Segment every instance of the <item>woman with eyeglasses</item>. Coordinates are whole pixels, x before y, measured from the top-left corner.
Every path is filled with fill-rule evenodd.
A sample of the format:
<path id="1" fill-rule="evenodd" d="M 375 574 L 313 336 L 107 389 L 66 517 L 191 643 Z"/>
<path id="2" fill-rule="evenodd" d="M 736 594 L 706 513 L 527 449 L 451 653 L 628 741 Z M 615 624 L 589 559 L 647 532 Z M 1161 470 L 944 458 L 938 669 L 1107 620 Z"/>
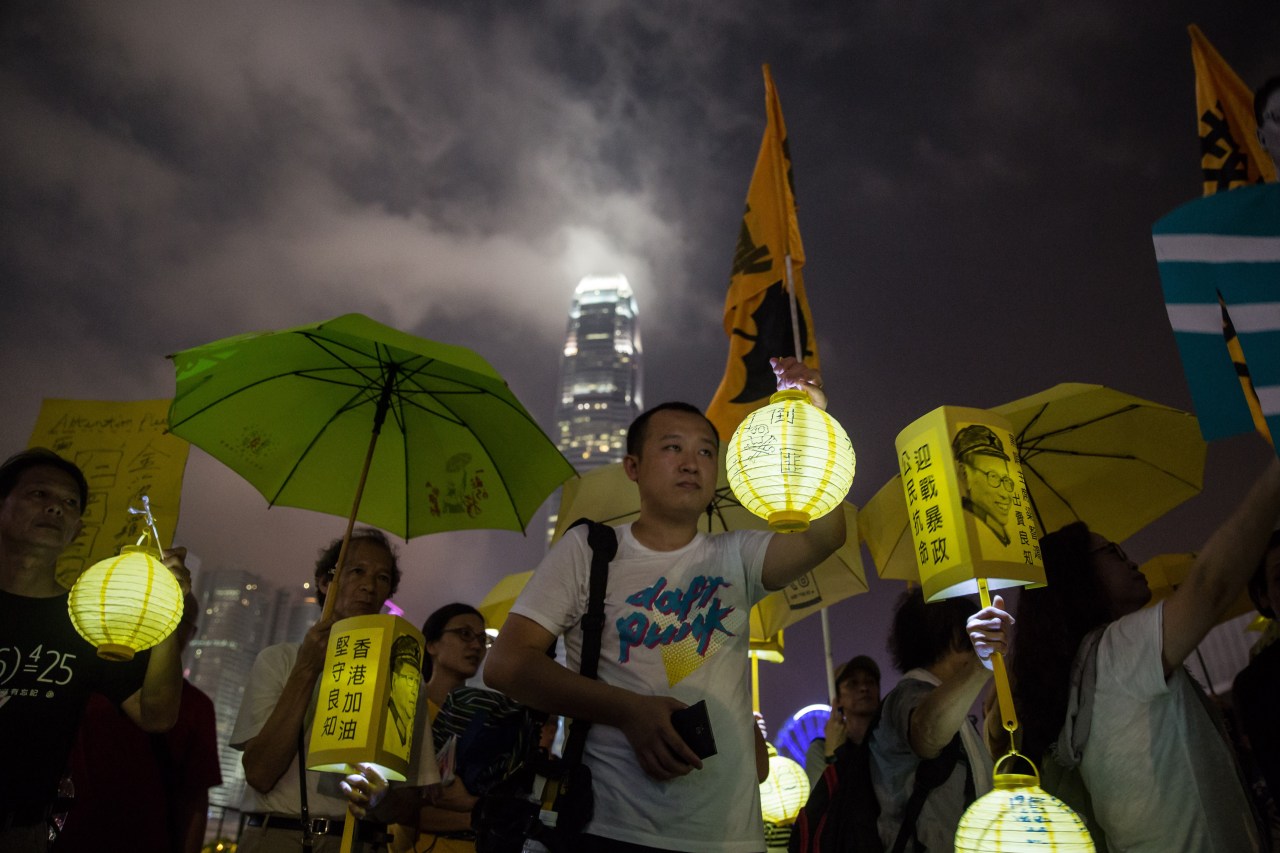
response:
<path id="1" fill-rule="evenodd" d="M 469 756 L 477 764 L 476 751 L 467 752 L 475 732 L 468 736 L 468 727 L 476 716 L 484 713 L 486 721 L 496 721 L 523 709 L 498 692 L 465 685 L 479 670 L 490 644 L 482 615 L 473 606 L 453 602 L 434 611 L 423 624 L 426 655 L 423 666 L 428 711 L 435 750 L 447 766 L 451 753 L 455 778 L 442 784 L 432 803 L 421 808 L 417 828 L 396 827 L 397 849 L 409 849 L 439 853 L 475 853 L 475 837 L 470 818 L 485 779 L 479 768 L 468 765 Z"/>
<path id="2" fill-rule="evenodd" d="M 1250 800 L 1240 781 L 1231 746 L 1222 735 L 1213 707 L 1182 665 L 1244 588 L 1280 517 L 1280 463 L 1274 457 L 1246 498 L 1200 550 L 1186 581 L 1165 599 L 1147 608 L 1151 595 L 1145 577 L 1119 546 L 1076 522 L 1040 540 L 1047 586 L 1020 591 L 1016 647 L 1009 663 L 1020 724 L 1020 751 L 1039 764 L 1044 787 L 1076 809 L 1090 824 L 1100 851 L 1248 851 L 1261 849 Z M 1011 619 L 1000 596 L 969 620 L 968 630 L 977 655 L 986 662 L 993 652 L 1006 650 Z"/>

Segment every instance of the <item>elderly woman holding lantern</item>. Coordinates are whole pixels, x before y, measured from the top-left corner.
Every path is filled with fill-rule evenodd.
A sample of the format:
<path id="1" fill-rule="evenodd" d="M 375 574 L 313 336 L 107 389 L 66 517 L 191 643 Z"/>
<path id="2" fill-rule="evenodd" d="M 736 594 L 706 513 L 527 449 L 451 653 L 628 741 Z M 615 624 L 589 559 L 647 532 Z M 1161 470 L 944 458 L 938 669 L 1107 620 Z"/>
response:
<path id="1" fill-rule="evenodd" d="M 1280 462 L 1273 458 L 1246 498 L 1200 550 L 1186 582 L 1158 604 L 1144 609 L 1151 595 L 1143 575 L 1119 546 L 1090 531 L 1084 523 L 1071 524 L 1041 540 L 1048 586 L 1022 591 L 1019 606 L 1019 634 L 1010 665 L 1014 692 L 1024 725 L 1021 750 L 1043 767 L 1045 786 L 1088 818 L 1090 809 L 1111 850 L 1163 853 L 1174 850 L 1250 851 L 1260 849 L 1259 836 L 1230 749 L 1215 723 L 1213 710 L 1182 664 L 1245 586 L 1280 515 Z M 1007 631 L 1013 620 L 998 595 L 991 606 L 976 613 L 967 626 L 974 649 L 983 660 L 1008 647 Z"/>

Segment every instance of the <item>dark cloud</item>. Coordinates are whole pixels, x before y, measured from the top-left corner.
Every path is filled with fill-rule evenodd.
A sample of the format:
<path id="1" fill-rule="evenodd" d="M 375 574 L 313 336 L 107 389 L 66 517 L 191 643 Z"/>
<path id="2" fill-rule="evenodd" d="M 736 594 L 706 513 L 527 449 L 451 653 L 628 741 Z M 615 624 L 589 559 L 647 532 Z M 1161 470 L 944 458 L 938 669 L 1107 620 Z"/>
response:
<path id="1" fill-rule="evenodd" d="M 149 3 L 15 3 L 0 22 L 0 276 L 0 355 L 8 370 L 4 444 L 24 444 L 42 397 L 160 398 L 173 390 L 165 353 L 242 331 L 292 326 L 356 310 L 417 334 L 473 347 L 494 362 L 533 412 L 549 427 L 569 295 L 582 274 L 623 271 L 635 286 L 641 309 L 649 399 L 709 400 L 726 358 L 719 317 L 740 215 L 764 122 L 760 63 L 771 62 L 790 132 L 815 325 L 834 404 L 861 454 L 852 498 L 861 504 L 892 474 L 892 438 L 910 421 L 941 403 L 993 405 L 1066 380 L 1099 382 L 1185 408 L 1190 402 L 1161 302 L 1148 228 L 1160 215 L 1200 193 L 1188 24 L 1196 22 L 1250 85 L 1280 71 L 1280 11 L 1272 0 L 1177 0 L 1154 7 L 1096 0 L 1057 7 L 1009 3 L 872 2 L 860 3 L 389 2 Z M 337 521 L 287 509 L 263 513 L 261 498 L 198 453 L 189 468 L 181 534 L 207 559 L 298 576 Z M 528 567 L 541 553 L 539 535 L 473 534 L 410 543 L 422 584 L 406 583 L 413 616 L 444 600 L 475 599 L 500 575 Z M 1151 535 L 1151 550 L 1195 548 L 1253 465 L 1234 443 L 1212 453 L 1208 494 Z M 879 649 L 889 584 L 837 610 L 837 653 Z M 817 684 L 812 626 L 799 626 L 787 668 Z"/>

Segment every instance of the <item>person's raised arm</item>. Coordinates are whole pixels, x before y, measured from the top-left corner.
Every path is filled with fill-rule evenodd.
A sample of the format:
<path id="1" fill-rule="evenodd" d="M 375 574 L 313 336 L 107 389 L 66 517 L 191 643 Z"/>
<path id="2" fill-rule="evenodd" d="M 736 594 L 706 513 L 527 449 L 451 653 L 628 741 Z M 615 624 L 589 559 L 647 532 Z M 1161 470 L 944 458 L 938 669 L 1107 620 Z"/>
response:
<path id="1" fill-rule="evenodd" d="M 332 615 L 315 623 L 308 631 L 299 647 L 297 655 L 277 702 L 258 734 L 245 743 L 242 760 L 247 782 L 257 791 L 264 794 L 270 791 L 289 767 L 298 752 L 298 740 L 304 726 L 306 711 L 324 665 L 330 631 L 335 620 Z"/>
<path id="2" fill-rule="evenodd" d="M 914 754 L 923 759 L 935 758 L 948 744 L 967 720 L 968 712 L 992 675 L 976 657 L 965 651 L 947 677 L 914 709 L 909 722 L 909 742 Z"/>
<path id="3" fill-rule="evenodd" d="M 141 730 L 151 733 L 167 732 L 177 721 L 180 708 L 183 681 L 180 650 L 176 630 L 151 649 L 141 688 L 125 699 L 122 709 Z M 163 551 L 163 561 L 178 580 L 184 600 L 191 587 L 191 575 L 184 562 L 187 550 L 184 546 Z"/>
<path id="4" fill-rule="evenodd" d="M 686 706 L 674 697 L 638 694 L 571 671 L 547 656 L 546 651 L 556 637 L 533 620 L 511 613 L 503 626 L 485 664 L 484 679 L 486 684 L 520 702 L 543 711 L 587 720 L 622 730 L 636 754 L 640 766 L 651 777 L 662 780 L 684 775 L 695 769 L 701 769 L 702 763 L 671 725 L 670 712 Z"/>
<path id="5" fill-rule="evenodd" d="M 829 514 L 813 522 L 804 532 L 773 536 L 766 550 L 762 578 L 765 588 L 769 590 L 781 589 L 814 568 L 844 544 L 847 534 L 843 507 L 838 505 Z M 771 358 L 779 390 L 796 389 L 805 391 L 814 405 L 825 410 L 827 402 L 820 373 L 792 357 Z"/>
<path id="6" fill-rule="evenodd" d="M 1273 456 L 1265 470 L 1233 513 L 1211 536 L 1196 558 L 1186 580 L 1163 602 L 1162 657 L 1166 677 L 1186 659 L 1243 589 L 1264 554 L 1267 542 L 1280 517 L 1280 460 Z"/>

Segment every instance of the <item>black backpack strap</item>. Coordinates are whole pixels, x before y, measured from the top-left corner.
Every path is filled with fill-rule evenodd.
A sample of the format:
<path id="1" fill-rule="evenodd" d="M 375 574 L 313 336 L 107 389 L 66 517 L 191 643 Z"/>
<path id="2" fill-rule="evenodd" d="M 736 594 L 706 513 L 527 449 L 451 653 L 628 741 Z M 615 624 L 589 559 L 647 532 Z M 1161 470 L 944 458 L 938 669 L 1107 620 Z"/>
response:
<path id="1" fill-rule="evenodd" d="M 604 623 L 604 601 L 607 585 L 609 564 L 617 554 L 617 536 L 614 527 L 583 518 L 576 521 L 570 528 L 583 524 L 589 525 L 588 540 L 592 553 L 587 610 L 581 621 L 583 640 L 579 672 L 585 677 L 595 679 L 597 675 Z M 564 752 L 564 760 L 569 767 L 580 763 L 591 721 L 579 719 L 573 719 Z"/>
<path id="2" fill-rule="evenodd" d="M 933 758 L 920 761 L 916 768 L 912 792 L 907 802 L 899 832 L 891 853 L 902 853 L 906 850 L 908 841 L 912 841 L 914 850 L 921 850 L 921 845 L 916 834 L 916 826 L 924 804 L 931 792 L 945 782 L 951 776 L 956 764 L 963 760 L 963 749 L 958 732 L 942 751 Z M 971 801 L 973 797 L 973 785 L 967 761 L 963 761 L 966 771 L 966 799 Z"/>

